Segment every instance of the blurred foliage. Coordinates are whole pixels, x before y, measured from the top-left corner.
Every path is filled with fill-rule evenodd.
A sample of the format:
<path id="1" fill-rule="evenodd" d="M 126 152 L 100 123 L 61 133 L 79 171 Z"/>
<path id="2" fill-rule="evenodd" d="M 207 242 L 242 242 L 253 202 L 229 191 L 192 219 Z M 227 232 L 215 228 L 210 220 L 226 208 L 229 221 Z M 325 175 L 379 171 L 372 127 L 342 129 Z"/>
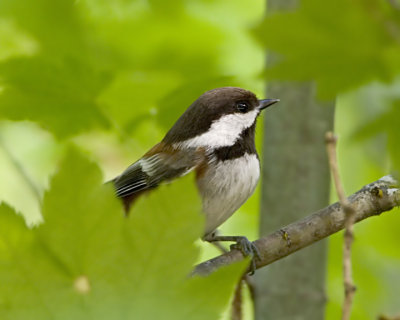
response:
<path id="1" fill-rule="evenodd" d="M 316 83 L 318 96 L 322 99 L 337 98 L 335 129 L 339 136 L 339 158 L 346 191 L 350 194 L 364 185 L 400 168 L 399 133 L 400 106 L 398 102 L 400 98 L 399 82 L 400 66 L 400 11 L 396 1 L 376 0 L 366 0 L 325 2 L 314 0 L 301 0 L 299 9 L 268 14 L 254 32 L 266 48 L 275 53 L 271 58 L 273 65 L 264 72 L 266 80 L 291 81 L 312 81 Z M 383 214 L 379 219 L 370 219 L 355 227 L 356 240 L 353 253 L 354 276 L 358 290 L 355 296 L 352 319 L 376 319 L 379 314 L 399 314 L 398 302 L 400 283 L 398 272 L 400 265 L 398 245 L 400 239 L 397 230 L 400 220 L 397 209 L 395 213 Z M 331 237 L 329 254 L 327 319 L 340 319 L 343 294 L 342 266 L 341 262 L 342 234 Z"/>
<path id="2" fill-rule="evenodd" d="M 45 132 L 32 123 L 20 122 L 22 123 L 3 122 L 0 127 L 0 176 L 3 183 L 0 183 L 0 200 L 5 200 L 10 204 L 12 204 L 17 211 L 23 212 L 27 223 L 31 225 L 41 221 L 41 201 L 44 191 L 48 186 L 48 179 L 50 175 L 55 169 L 63 148 L 55 143 L 54 139 L 49 133 Z"/>
<path id="3" fill-rule="evenodd" d="M 339 135 L 338 153 L 341 173 L 347 194 L 355 192 L 362 186 L 379 178 L 389 173 L 392 167 L 392 161 L 388 149 L 386 130 L 388 126 L 367 130 L 365 125 L 384 114 L 391 109 L 392 102 L 400 97 L 398 81 L 391 86 L 374 83 L 351 93 L 340 95 L 336 110 L 336 131 Z M 400 293 L 400 278 L 397 273 L 400 268 L 400 257 L 398 247 L 400 239 L 398 231 L 400 221 L 399 208 L 378 217 L 369 219 L 355 226 L 355 239 L 353 253 L 353 274 L 357 288 L 352 315 L 352 319 L 377 319 L 379 314 L 398 314 L 398 297 Z M 327 287 L 328 291 L 328 297 L 327 320 L 340 318 L 343 299 L 342 258 L 343 233 L 339 233 L 330 238 Z M 360 129 L 365 127 L 365 131 Z"/>
<path id="4" fill-rule="evenodd" d="M 225 305 L 242 266 L 235 266 L 206 279 L 184 280 L 195 262 L 219 253 L 193 242 L 201 233 L 201 221 L 195 209 L 197 201 L 190 182 L 184 181 L 163 189 L 138 203 L 131 219 L 121 219 L 120 207 L 108 187 L 102 187 L 99 169 L 87 157 L 99 164 L 108 181 L 156 143 L 187 106 L 204 91 L 215 87 L 233 85 L 248 88 L 263 96 L 264 84 L 260 75 L 268 80 L 315 81 L 321 99 L 337 97 L 336 130 L 339 134 L 339 157 L 346 191 L 350 193 L 394 169 L 400 169 L 399 135 L 400 11 L 394 7 L 395 1 L 380 0 L 323 2 L 315 0 L 302 0 L 300 9 L 292 12 L 279 12 L 263 17 L 265 0 L 116 0 L 108 1 L 86 0 L 1 0 L 0 5 L 0 177 L 0 199 L 16 209 L 3 204 L 0 209 L 0 317 L 6 319 L 32 318 L 45 319 L 56 314 L 61 318 L 152 318 L 158 318 L 162 310 L 164 319 L 217 319 Z M 397 314 L 400 293 L 398 215 L 386 214 L 357 225 L 354 255 L 355 280 L 359 289 L 355 299 L 353 319 L 375 319 L 378 314 Z M 335 235 L 330 242 L 327 319 L 338 319 L 343 293 L 341 274 L 341 235 Z M 245 234 L 252 240 L 257 237 L 258 192 L 221 228 L 225 234 Z M 265 49 L 275 52 L 274 66 L 263 73 Z M 69 144 L 77 144 L 88 153 L 86 157 L 69 149 Z M 29 230 L 15 211 L 20 212 L 28 225 L 42 223 Z M 252 319 L 251 305 L 247 301 L 245 319 Z M 87 279 L 90 286 L 90 293 L 79 292 L 85 289 Z M 50 185 L 48 178 L 57 171 Z M 180 199 L 171 204 L 169 198 Z"/>
<path id="5" fill-rule="evenodd" d="M 123 219 L 122 209 L 113 192 L 111 185 L 102 185 L 100 169 L 72 149 L 67 154 L 44 197 L 43 212 L 45 223 L 30 230 L 26 228 L 23 220 L 9 206 L 0 205 L 0 319 L 110 319 L 156 319 L 162 314 L 162 319 L 217 319 L 228 300 L 233 289 L 245 267 L 243 263 L 226 268 L 207 278 L 187 278 L 198 253 L 193 244 L 202 232 L 202 219 L 194 188 L 187 185 L 187 180 L 178 182 L 173 187 L 165 187 L 147 201 L 139 202 L 131 219 Z M 183 191 L 189 200 L 180 204 L 167 200 L 179 197 Z M 76 183 L 76 176 L 85 176 L 81 183 Z"/>
<path id="6" fill-rule="evenodd" d="M 11 21 L 27 31 L 37 44 L 38 52 L 33 56 L 27 57 L 21 56 L 11 58 L 0 64 L 3 92 L 0 98 L 0 114 L 4 117 L 14 120 L 35 120 L 45 128 L 62 137 L 83 131 L 95 125 L 107 126 L 107 121 L 98 108 L 95 100 L 97 96 L 111 80 L 110 75 L 100 68 L 101 61 L 97 61 L 95 52 L 96 48 L 89 48 L 89 44 L 84 40 L 84 36 L 87 31 L 80 20 L 72 2 L 63 0 L 59 1 L 42 0 L 33 2 L 20 0 L 22 1 L 1 1 L 0 10 L 3 19 Z"/>
<path id="7" fill-rule="evenodd" d="M 400 147 L 399 149 L 400 141 L 400 98 L 399 100 L 395 100 L 380 114 L 367 121 L 355 134 L 355 138 L 362 140 L 374 138 L 377 135 L 384 135 L 386 148 L 392 161 L 391 166 L 396 169 L 400 169 Z"/>
<path id="8" fill-rule="evenodd" d="M 122 219 L 121 206 L 114 198 L 109 187 L 100 187 L 101 179 L 100 170 L 76 152 L 65 153 L 71 143 L 80 145 L 92 160 L 99 162 L 108 178 L 113 177 L 160 139 L 182 111 L 203 92 L 218 86 L 235 85 L 262 92 L 262 81 L 254 77 L 263 66 L 264 54 L 249 35 L 248 28 L 263 12 L 263 0 L 252 0 L 245 4 L 238 0 L 230 1 L 228 11 L 226 1 L 100 1 L 40 0 L 5 0 L 0 3 L 0 121 L 0 198 L 17 210 L 3 204 L 0 210 L 0 317 L 6 319 L 88 318 L 193 319 L 218 319 L 227 305 L 233 288 L 244 266 L 237 265 L 205 279 L 187 277 L 196 261 L 214 254 L 215 249 L 205 253 L 194 240 L 200 238 L 202 223 L 192 182 L 182 181 L 138 203 L 130 220 Z M 241 217 L 255 237 L 256 198 L 245 206 L 251 209 L 251 223 Z M 21 212 L 29 226 L 38 225 L 29 231 L 14 211 Z M 170 198 L 180 199 L 182 207 L 170 202 Z M 230 19 L 216 18 L 229 13 Z M 56 172 L 51 184 L 47 180 Z M 253 61 L 248 66 L 241 61 Z"/>
<path id="9" fill-rule="evenodd" d="M 2 76 L 3 93 L 0 97 L 0 115 L 4 118 L 16 120 L 34 120 L 61 138 L 82 132 L 95 127 L 107 128 L 111 122 L 123 130 L 128 129 L 148 115 L 152 107 L 158 106 L 165 112 L 172 104 L 175 109 L 167 111 L 173 115 L 184 110 L 194 97 L 222 82 L 226 85 L 235 83 L 226 79 L 218 80 L 225 73 L 220 68 L 217 53 L 225 39 L 224 30 L 218 26 L 196 17 L 196 12 L 191 12 L 190 7 L 183 10 L 183 1 L 172 1 L 165 4 L 161 1 L 115 1 L 102 5 L 98 1 L 42 0 L 33 2 L 28 0 L 5 0 L 0 3 L 0 17 L 26 31 L 27 36 L 37 48 L 34 57 L 23 53 L 0 63 L 0 72 Z M 202 80 L 202 85 L 197 85 L 197 89 L 185 94 L 179 86 L 191 87 L 186 84 Z M 173 104 L 169 103 L 167 94 L 174 89 L 178 90 L 174 95 Z M 159 117 L 160 123 L 167 124 L 163 117 Z"/>
<path id="10" fill-rule="evenodd" d="M 230 3 L 232 17 L 237 19 L 214 19 L 209 12 L 226 12 L 226 2 L 194 1 L 119 1 L 101 2 L 97 1 L 43 0 L 33 2 L 28 0 L 5 0 L 0 2 L 0 37 L 1 41 L 0 72 L 0 119 L 33 121 L 54 134 L 59 146 L 66 139 L 79 136 L 75 141 L 94 154 L 102 162 L 109 147 L 116 156 L 103 165 L 107 171 L 119 172 L 132 161 L 157 142 L 185 108 L 203 92 L 214 87 L 227 85 L 250 86 L 256 91 L 262 88 L 262 82 L 253 78 L 263 64 L 263 51 L 257 51 L 255 42 L 250 38 L 246 29 L 254 20 L 255 15 L 262 15 L 263 0 L 250 0 L 250 8 L 237 0 Z M 14 180 L 19 180 L 22 175 L 34 182 L 23 187 L 30 205 L 21 205 L 17 191 L 6 190 L 0 197 L 25 213 L 31 223 L 39 220 L 37 200 L 28 195 L 37 189 L 43 190 L 48 183 L 44 180 L 36 181 L 31 172 L 27 175 L 16 172 Z M 30 165 L 30 158 L 15 156 L 17 152 L 8 140 L 17 140 L 16 145 L 30 143 L 25 139 L 8 135 L 3 141 L 3 149 L 8 151 L 4 161 L 11 164 L 4 174 Z M 33 140 L 43 139 L 38 130 L 31 127 L 31 132 L 25 132 Z M 238 63 L 242 58 L 254 62 L 244 70 L 244 64 Z M 99 130 L 105 130 L 109 136 L 89 135 Z M 46 155 L 42 155 L 42 162 L 48 162 Z M 243 47 L 240 52 L 234 49 L 239 46 Z M 116 161 L 125 161 L 116 166 Z"/>
<path id="11" fill-rule="evenodd" d="M 392 81 L 400 71 L 400 10 L 395 10 L 388 0 L 356 0 L 352 1 L 340 0 L 332 2 L 327 2 L 315 0 L 302 0 L 299 9 L 292 12 L 277 13 L 267 16 L 261 25 L 256 29 L 256 33 L 270 50 L 283 55 L 266 73 L 268 79 L 304 81 L 316 81 L 320 97 L 327 98 L 333 98 L 338 94 L 360 86 L 373 80 Z"/>
<path id="12" fill-rule="evenodd" d="M 378 0 L 365 0 L 325 2 L 314 0 L 301 0 L 299 9 L 292 12 L 277 12 L 266 16 L 260 25 L 255 29 L 255 33 L 268 49 L 279 54 L 274 60 L 274 64 L 265 71 L 266 79 L 277 80 L 304 81 L 316 81 L 318 94 L 323 99 L 332 98 L 355 89 L 363 85 L 368 85 L 378 80 L 385 83 L 398 85 L 398 77 L 400 73 L 400 11 L 396 1 Z M 359 130 L 358 137 L 368 138 L 385 133 L 387 138 L 387 144 L 394 170 L 400 170 L 399 132 L 400 106 L 399 102 L 393 101 L 391 107 L 376 118 L 376 114 L 359 128 L 353 127 L 355 132 Z M 362 101 L 368 107 L 369 101 Z"/>

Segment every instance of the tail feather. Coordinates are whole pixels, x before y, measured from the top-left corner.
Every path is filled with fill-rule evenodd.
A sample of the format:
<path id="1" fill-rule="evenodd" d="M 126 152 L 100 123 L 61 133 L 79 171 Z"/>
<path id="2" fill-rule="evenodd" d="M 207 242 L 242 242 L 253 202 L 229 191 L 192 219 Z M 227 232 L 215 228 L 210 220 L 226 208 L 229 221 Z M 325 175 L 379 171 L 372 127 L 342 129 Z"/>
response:
<path id="1" fill-rule="evenodd" d="M 115 178 L 106 182 L 106 184 L 113 184 L 115 191 L 116 196 L 121 199 L 122 202 L 124 207 L 125 215 L 128 216 L 129 214 L 130 209 L 134 203 L 139 197 L 155 188 L 156 186 L 144 189 L 142 189 L 138 191 L 134 191 L 130 193 L 123 193 L 119 192 L 121 185 L 118 177 Z"/>

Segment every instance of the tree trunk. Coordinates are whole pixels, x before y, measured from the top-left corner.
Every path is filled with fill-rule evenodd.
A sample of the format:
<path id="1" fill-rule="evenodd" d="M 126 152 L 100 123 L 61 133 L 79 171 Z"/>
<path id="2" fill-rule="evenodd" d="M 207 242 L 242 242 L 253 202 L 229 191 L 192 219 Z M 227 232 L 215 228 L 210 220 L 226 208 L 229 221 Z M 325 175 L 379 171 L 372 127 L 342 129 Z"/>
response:
<path id="1" fill-rule="evenodd" d="M 262 193 L 260 223 L 260 236 L 264 236 L 276 229 L 295 221 L 309 212 L 325 207 L 329 201 L 330 178 L 324 138 L 327 131 L 332 130 L 334 117 L 334 102 L 317 102 L 315 96 L 315 86 L 311 83 L 298 84 L 270 82 L 268 88 L 268 97 L 281 99 L 274 109 L 265 114 L 264 125 Z M 326 263 L 326 245 L 324 240 L 256 272 L 255 319 L 303 320 L 323 319 L 326 299 L 324 290 Z M 268 0 L 268 12 L 285 9 L 294 9 L 297 5 L 297 1 Z M 273 63 L 274 56 L 269 54 L 268 63 Z"/>

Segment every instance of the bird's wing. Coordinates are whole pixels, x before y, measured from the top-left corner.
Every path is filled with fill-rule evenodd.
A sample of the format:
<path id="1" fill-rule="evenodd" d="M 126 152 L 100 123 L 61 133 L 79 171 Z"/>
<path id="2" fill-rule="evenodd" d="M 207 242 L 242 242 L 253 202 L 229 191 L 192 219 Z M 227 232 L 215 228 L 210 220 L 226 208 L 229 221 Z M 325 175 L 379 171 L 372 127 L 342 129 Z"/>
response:
<path id="1" fill-rule="evenodd" d="M 204 161 L 204 153 L 200 150 L 190 150 L 193 152 L 184 151 L 174 148 L 167 148 L 161 143 L 153 148 L 140 159 L 127 168 L 121 175 L 114 179 L 117 195 L 122 198 L 128 197 L 136 193 L 142 192 L 157 187 L 160 183 L 170 181 L 176 178 L 184 175 L 190 172 Z"/>

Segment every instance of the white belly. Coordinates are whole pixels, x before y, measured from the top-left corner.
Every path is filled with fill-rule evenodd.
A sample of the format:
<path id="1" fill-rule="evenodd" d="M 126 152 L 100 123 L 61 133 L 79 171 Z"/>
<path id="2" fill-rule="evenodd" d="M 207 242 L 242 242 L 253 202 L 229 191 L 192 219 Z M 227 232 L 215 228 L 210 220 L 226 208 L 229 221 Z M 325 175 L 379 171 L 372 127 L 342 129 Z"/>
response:
<path id="1" fill-rule="evenodd" d="M 217 162 L 216 166 L 209 167 L 202 177 L 197 182 L 203 202 L 203 211 L 206 217 L 205 235 L 211 233 L 234 213 L 253 193 L 257 184 L 259 178 L 260 172 L 259 160 L 255 154 L 245 154 L 244 156 L 236 159 L 221 161 Z"/>

